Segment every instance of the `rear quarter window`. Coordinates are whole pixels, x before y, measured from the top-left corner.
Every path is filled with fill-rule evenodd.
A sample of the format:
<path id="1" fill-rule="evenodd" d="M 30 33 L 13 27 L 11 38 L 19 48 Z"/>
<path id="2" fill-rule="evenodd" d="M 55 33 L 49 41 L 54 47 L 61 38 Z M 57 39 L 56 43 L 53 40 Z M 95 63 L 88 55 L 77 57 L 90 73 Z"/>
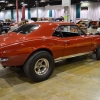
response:
<path id="1" fill-rule="evenodd" d="M 28 24 L 24 24 L 26 25 L 23 25 L 12 31 L 13 32 L 19 33 L 22 34 L 28 34 L 34 31 L 35 29 L 36 31 L 39 27 L 39 25 Z"/>

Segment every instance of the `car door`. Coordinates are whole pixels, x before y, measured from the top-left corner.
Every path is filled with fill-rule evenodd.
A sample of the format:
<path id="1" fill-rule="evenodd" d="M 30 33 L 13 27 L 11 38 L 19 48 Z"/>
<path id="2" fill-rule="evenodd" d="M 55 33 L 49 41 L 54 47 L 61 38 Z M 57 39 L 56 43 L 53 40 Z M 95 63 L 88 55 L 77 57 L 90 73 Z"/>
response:
<path id="1" fill-rule="evenodd" d="M 52 48 L 54 51 L 55 58 L 63 57 L 69 55 L 75 54 L 77 50 L 75 49 L 77 49 L 76 45 L 78 42 L 79 41 L 75 38 L 68 36 L 71 34 L 63 34 L 67 32 L 68 28 L 69 28 L 71 27 L 64 25 L 60 25 L 62 26 L 58 26 L 58 27 L 55 31 L 52 36 L 53 36 L 52 41 L 54 44 L 54 46 Z"/>
<path id="2" fill-rule="evenodd" d="M 63 40 L 62 33 L 59 31 L 55 30 L 55 31 L 52 36 L 52 49 L 54 57 L 54 58 L 58 58 L 62 57 L 64 52 L 65 46 L 65 41 Z"/>
<path id="3" fill-rule="evenodd" d="M 78 54 L 84 53 L 82 54 L 87 53 L 90 51 L 91 45 L 91 40 L 92 42 L 91 38 L 92 37 L 90 37 L 85 34 L 84 33 L 82 30 L 75 25 L 71 26 L 66 26 L 69 27 L 68 30 L 67 30 L 63 32 L 62 31 L 65 41 L 65 45 L 64 56 Z"/>

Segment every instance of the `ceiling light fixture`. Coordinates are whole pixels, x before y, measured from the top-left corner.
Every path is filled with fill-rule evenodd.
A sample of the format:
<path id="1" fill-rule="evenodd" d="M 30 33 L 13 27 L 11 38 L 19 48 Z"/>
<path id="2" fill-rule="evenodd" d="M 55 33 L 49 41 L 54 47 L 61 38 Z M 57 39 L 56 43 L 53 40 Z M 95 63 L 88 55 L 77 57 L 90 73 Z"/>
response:
<path id="1" fill-rule="evenodd" d="M 10 6 L 14 6 L 14 4 L 8 4 L 7 6 L 12 7 Z"/>
<path id="2" fill-rule="evenodd" d="M 29 4 L 24 3 L 26 2 L 21 2 L 22 7 L 23 6 L 27 6 Z"/>
<path id="3" fill-rule="evenodd" d="M 89 3 L 89 1 L 85 0 L 87 1 L 82 1 L 84 0 L 80 1 L 80 3 Z"/>
<path id="4" fill-rule="evenodd" d="M 29 4 L 23 4 L 23 6 L 27 6 Z"/>
<path id="5" fill-rule="evenodd" d="M 8 3 L 8 1 L 5 1 L 5 3 Z"/>
<path id="6" fill-rule="evenodd" d="M 21 2 L 21 5 L 25 4 L 23 3 L 25 2 Z"/>
<path id="7" fill-rule="evenodd" d="M 0 0 L 0 3 L 5 3 L 5 0 Z"/>
<path id="8" fill-rule="evenodd" d="M 40 2 L 46 2 L 46 0 L 40 0 Z"/>

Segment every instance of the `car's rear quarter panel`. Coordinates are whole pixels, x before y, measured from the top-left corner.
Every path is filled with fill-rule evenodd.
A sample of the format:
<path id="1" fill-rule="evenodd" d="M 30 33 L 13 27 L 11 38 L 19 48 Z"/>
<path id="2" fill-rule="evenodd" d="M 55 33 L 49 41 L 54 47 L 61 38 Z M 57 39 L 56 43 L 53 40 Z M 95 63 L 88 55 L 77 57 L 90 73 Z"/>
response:
<path id="1" fill-rule="evenodd" d="M 7 66 L 11 65 L 15 66 L 13 65 L 22 65 L 31 53 L 33 53 L 37 48 L 41 48 L 43 45 L 43 40 L 41 39 L 35 39 L 31 40 L 27 40 L 23 42 L 21 42 L 17 44 L 18 43 L 14 44 L 12 45 L 14 46 L 10 45 L 3 48 L 2 47 L 2 51 L 5 51 L 6 52 L 2 54 L 2 57 L 8 57 L 9 59 L 9 61 L 8 62 L 4 62 L 3 65 L 9 65 Z"/>
<path id="2" fill-rule="evenodd" d="M 92 42 L 91 45 L 92 43 L 91 50 L 91 51 L 95 51 L 100 45 L 100 35 L 91 35 Z"/>
<path id="3" fill-rule="evenodd" d="M 41 28 L 41 24 L 39 30 L 37 30 L 27 36 L 26 39 L 14 44 L 10 45 L 8 45 L 2 48 L 3 53 L 2 53 L 1 57 L 8 57 L 9 59 L 9 61 L 1 63 L 5 66 L 16 66 L 23 65 L 30 55 L 36 51 L 40 49 L 47 49 L 51 51 L 53 55 L 54 59 L 58 57 L 61 57 L 63 54 L 64 46 L 60 46 L 60 44 L 59 44 L 58 46 L 56 42 L 57 42 L 52 36 L 52 35 L 55 30 L 55 28 L 60 24 L 54 24 L 48 23 L 50 24 L 43 24 Z M 61 44 L 62 45 L 63 45 L 65 44 Z"/>

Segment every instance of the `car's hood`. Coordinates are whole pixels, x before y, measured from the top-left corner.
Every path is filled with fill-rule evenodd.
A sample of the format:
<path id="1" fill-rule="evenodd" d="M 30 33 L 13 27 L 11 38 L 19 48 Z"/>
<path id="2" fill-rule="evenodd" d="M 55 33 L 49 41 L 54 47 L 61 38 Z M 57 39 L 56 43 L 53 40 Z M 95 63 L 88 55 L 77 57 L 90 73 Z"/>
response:
<path id="1" fill-rule="evenodd" d="M 10 32 L 7 34 L 1 35 L 0 38 L 0 47 L 7 45 L 14 44 L 15 43 L 19 43 L 17 42 L 21 41 L 25 39 L 25 35 L 21 34 L 13 33 L 14 32 Z"/>

